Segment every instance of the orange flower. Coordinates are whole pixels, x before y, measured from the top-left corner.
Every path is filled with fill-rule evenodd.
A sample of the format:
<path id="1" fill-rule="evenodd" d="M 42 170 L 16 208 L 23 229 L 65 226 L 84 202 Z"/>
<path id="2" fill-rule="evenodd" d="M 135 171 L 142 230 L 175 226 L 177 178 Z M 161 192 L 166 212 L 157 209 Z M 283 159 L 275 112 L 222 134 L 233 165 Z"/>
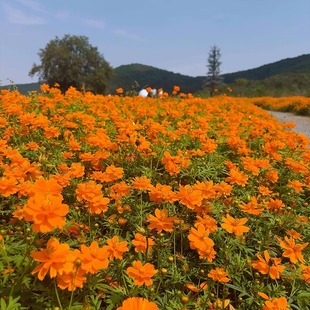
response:
<path id="1" fill-rule="evenodd" d="M 286 231 L 289 236 L 296 240 L 297 240 L 301 241 L 302 239 L 302 235 L 293 229 Z"/>
<path id="2" fill-rule="evenodd" d="M 302 279 L 308 283 L 310 283 L 310 266 L 303 265 L 301 266 L 303 271 L 301 277 Z"/>
<path id="3" fill-rule="evenodd" d="M 4 177 L 0 178 L 0 194 L 5 197 L 9 197 L 10 195 L 14 194 L 18 191 L 17 180 L 13 177 Z"/>
<path id="4" fill-rule="evenodd" d="M 278 199 L 274 199 L 270 198 L 270 199 L 266 204 L 269 211 L 280 212 L 282 212 L 282 210 L 285 206 L 283 202 L 281 201 L 283 200 Z"/>
<path id="5" fill-rule="evenodd" d="M 227 277 L 228 275 L 228 274 L 223 267 L 219 268 L 217 267 L 214 269 L 210 270 L 209 274 L 208 272 L 208 277 L 218 282 L 225 283 L 230 281 L 231 280 Z"/>
<path id="6" fill-rule="evenodd" d="M 270 196 L 272 193 L 272 191 L 268 189 L 268 187 L 263 186 L 259 186 L 258 189 L 261 195 L 262 194 L 264 196 Z"/>
<path id="7" fill-rule="evenodd" d="M 148 220 L 150 224 L 149 223 L 149 228 L 150 230 L 154 229 L 159 233 L 163 231 L 171 232 L 173 229 L 174 224 L 174 220 L 178 217 L 175 216 L 171 217 L 168 216 L 168 211 L 164 209 L 165 210 L 160 210 L 156 208 L 155 212 L 155 216 L 151 215 L 149 215 Z"/>
<path id="8" fill-rule="evenodd" d="M 106 212 L 108 209 L 108 205 L 110 201 L 110 199 L 106 197 L 99 196 L 95 196 L 94 199 L 87 204 L 85 206 L 89 208 L 89 212 L 92 214 L 100 214 Z"/>
<path id="9" fill-rule="evenodd" d="M 58 276 L 56 275 L 61 275 L 65 272 L 70 272 L 72 269 L 74 257 L 72 253 L 68 244 L 61 244 L 56 238 L 51 238 L 47 243 L 46 248 L 37 252 L 33 251 L 31 253 L 32 258 L 40 263 L 40 265 L 36 266 L 32 272 L 32 274 L 38 273 L 38 279 L 42 281 L 45 277 L 48 272 L 51 278 Z"/>
<path id="10" fill-rule="evenodd" d="M 109 197 L 116 200 L 120 199 L 122 197 L 131 195 L 130 194 L 130 188 L 132 188 L 123 181 L 120 182 L 115 184 L 110 187 L 110 192 Z"/>
<path id="11" fill-rule="evenodd" d="M 109 263 L 107 249 L 103 247 L 99 248 L 98 242 L 94 241 L 93 241 L 89 247 L 85 246 L 86 245 L 81 245 L 80 249 L 81 251 L 80 258 L 82 261 L 81 268 L 87 272 L 94 274 L 98 272 L 99 270 L 107 268 Z"/>
<path id="12" fill-rule="evenodd" d="M 248 180 L 248 176 L 244 173 L 242 172 L 237 168 L 231 168 L 228 174 L 230 175 L 225 179 L 225 181 L 230 183 L 233 184 L 235 183 L 243 187 L 245 186 Z"/>
<path id="13" fill-rule="evenodd" d="M 166 171 L 171 175 L 177 174 L 180 173 L 180 168 L 179 164 L 180 162 L 177 156 L 171 156 L 171 155 L 168 151 L 164 151 L 164 157 L 162 158 L 162 162 L 165 166 Z"/>
<path id="14" fill-rule="evenodd" d="M 144 285 L 148 286 L 152 285 L 153 282 L 151 278 L 158 272 L 151 263 L 146 263 L 144 266 L 141 261 L 133 261 L 132 266 L 134 267 L 129 267 L 125 270 L 129 276 L 134 279 L 134 284 L 140 286 Z"/>
<path id="15" fill-rule="evenodd" d="M 158 183 L 155 187 L 151 189 L 149 194 L 150 198 L 150 200 L 159 204 L 166 202 L 172 203 L 177 200 L 176 195 L 172 190 L 172 187 L 168 185 L 163 185 Z"/>
<path id="16" fill-rule="evenodd" d="M 50 195 L 55 196 L 62 197 L 61 193 L 63 188 L 58 184 L 56 180 L 52 178 L 48 180 L 47 180 L 42 177 L 39 178 L 39 179 L 35 181 L 35 182 L 31 188 L 31 191 L 29 195 L 32 196 L 39 194 L 46 195 Z"/>
<path id="17" fill-rule="evenodd" d="M 200 225 L 203 225 L 205 228 L 207 232 L 211 233 L 217 230 L 217 222 L 215 219 L 208 215 L 204 215 L 203 217 L 197 216 L 197 220 L 194 225 L 196 228 Z"/>
<path id="18" fill-rule="evenodd" d="M 276 170 L 273 170 L 269 171 L 266 175 L 266 177 L 270 182 L 275 183 L 276 183 L 279 177 L 278 171 Z"/>
<path id="19" fill-rule="evenodd" d="M 123 94 L 123 88 L 117 88 L 116 91 L 117 94 Z"/>
<path id="20" fill-rule="evenodd" d="M 91 201 L 96 200 L 97 197 L 101 197 L 102 195 L 102 190 L 101 192 L 102 186 L 103 185 L 98 184 L 94 181 L 90 181 L 78 184 L 76 191 L 76 196 L 78 201 L 86 200 L 87 201 Z"/>
<path id="21" fill-rule="evenodd" d="M 36 142 L 32 141 L 26 144 L 26 149 L 33 150 L 38 150 L 39 148 L 39 146 Z"/>
<path id="22" fill-rule="evenodd" d="M 294 192 L 302 192 L 304 191 L 303 186 L 304 186 L 306 185 L 301 182 L 297 180 L 291 180 L 293 181 L 289 181 L 288 187 L 292 188 L 296 191 Z"/>
<path id="23" fill-rule="evenodd" d="M 206 199 L 211 199 L 216 197 L 217 195 L 216 188 L 214 185 L 212 179 L 211 181 L 201 182 L 197 181 L 196 184 L 193 185 L 193 189 L 195 190 L 199 190 L 200 191 L 203 198 Z"/>
<path id="24" fill-rule="evenodd" d="M 151 302 L 144 298 L 136 297 L 132 297 L 123 301 L 122 306 L 117 308 L 116 310 L 157 310 L 159 309 L 157 305 L 153 302 Z"/>
<path id="25" fill-rule="evenodd" d="M 304 263 L 304 259 L 302 254 L 301 251 L 309 244 L 308 242 L 303 244 L 296 244 L 294 239 L 292 238 L 285 237 L 284 240 L 284 241 L 281 239 L 277 237 L 277 241 L 278 241 L 281 247 L 281 248 L 285 249 L 284 253 L 283 254 L 284 257 L 288 257 L 293 264 L 294 262 L 294 264 L 299 261 L 302 263 Z"/>
<path id="26" fill-rule="evenodd" d="M 24 217 L 26 221 L 30 221 L 34 222 L 32 226 L 33 231 L 38 232 L 48 232 L 52 231 L 55 227 L 60 228 L 64 226 L 66 221 L 65 217 L 69 211 L 69 206 L 66 204 L 62 204 L 63 196 L 54 196 L 50 194 L 47 195 L 37 194 L 31 197 L 30 197 L 27 203 L 24 207 Z"/>
<path id="27" fill-rule="evenodd" d="M 115 165 L 112 165 L 108 166 L 103 174 L 102 182 L 112 182 L 123 177 L 123 168 L 117 167 L 113 166 Z"/>
<path id="28" fill-rule="evenodd" d="M 115 259 L 113 258 L 122 259 L 123 255 L 123 253 L 130 251 L 129 250 L 127 246 L 128 242 L 126 241 L 120 241 L 118 236 L 114 236 L 113 238 L 107 240 L 107 245 L 102 248 L 105 248 L 106 250 L 110 260 L 111 260 Z"/>
<path id="29" fill-rule="evenodd" d="M 173 91 L 175 92 L 179 92 L 180 91 L 180 87 L 176 85 L 173 86 Z"/>
<path id="30" fill-rule="evenodd" d="M 132 187 L 133 189 L 142 190 L 150 190 L 154 187 L 151 184 L 151 180 L 146 177 L 147 176 L 143 176 L 141 177 L 137 177 L 132 180 Z"/>
<path id="31" fill-rule="evenodd" d="M 285 297 L 282 297 L 278 298 L 274 298 L 270 300 L 266 300 L 264 306 L 263 304 L 262 310 L 289 310 L 287 300 Z"/>
<path id="32" fill-rule="evenodd" d="M 134 238 L 132 241 L 132 243 L 135 247 L 135 252 L 139 252 L 144 253 L 152 247 L 155 243 L 153 239 L 152 238 L 148 238 L 139 233 L 136 233 Z"/>
<path id="33" fill-rule="evenodd" d="M 180 186 L 179 190 L 176 196 L 180 203 L 188 207 L 188 208 L 193 210 L 194 209 L 201 206 L 203 198 L 202 193 L 200 190 L 194 189 L 190 185 L 186 185 L 184 186 Z"/>
<path id="34" fill-rule="evenodd" d="M 282 265 L 280 265 L 281 259 L 279 258 L 270 258 L 269 252 L 265 250 L 264 253 L 264 259 L 259 253 L 255 256 L 257 256 L 258 260 L 254 260 L 252 263 L 252 267 L 256 269 L 258 269 L 259 272 L 263 274 L 269 274 L 269 276 L 273 279 L 278 279 L 280 278 L 280 274 L 284 271 L 285 267 Z"/>
<path id="35" fill-rule="evenodd" d="M 64 273 L 60 276 L 61 275 L 57 275 L 57 285 L 60 289 L 65 290 L 63 289 L 68 289 L 68 291 L 73 291 L 77 288 L 82 288 L 84 283 L 86 283 L 87 280 L 86 275 L 86 271 L 81 268 L 77 268 L 76 270 L 72 269 L 72 271 L 68 273 Z"/>
<path id="36" fill-rule="evenodd" d="M 264 209 L 258 202 L 256 197 L 251 197 L 249 202 L 245 204 L 246 203 L 242 202 L 239 205 L 240 209 L 246 213 L 250 214 L 257 215 L 261 214 L 264 210 Z"/>
<path id="37" fill-rule="evenodd" d="M 199 255 L 199 258 L 203 259 L 207 259 L 210 263 L 215 257 L 216 253 L 213 247 L 214 243 L 212 239 L 208 237 L 210 232 L 210 230 L 206 228 L 205 227 L 205 226 L 201 224 L 197 226 L 197 229 L 193 228 L 191 228 L 189 233 L 188 238 L 190 241 L 190 248 L 192 249 L 196 249 Z"/>
<path id="38" fill-rule="evenodd" d="M 80 163 L 72 163 L 71 167 L 68 170 L 68 172 L 71 178 L 79 178 L 83 176 L 84 174 L 85 169 L 83 165 Z"/>
<path id="39" fill-rule="evenodd" d="M 228 233 L 232 233 L 236 235 L 236 236 L 240 236 L 244 233 L 249 231 L 250 229 L 243 225 L 249 220 L 245 219 L 247 218 L 235 219 L 228 214 L 227 213 L 226 219 L 224 216 L 222 219 L 224 223 L 221 224 L 221 227 L 225 229 Z"/>

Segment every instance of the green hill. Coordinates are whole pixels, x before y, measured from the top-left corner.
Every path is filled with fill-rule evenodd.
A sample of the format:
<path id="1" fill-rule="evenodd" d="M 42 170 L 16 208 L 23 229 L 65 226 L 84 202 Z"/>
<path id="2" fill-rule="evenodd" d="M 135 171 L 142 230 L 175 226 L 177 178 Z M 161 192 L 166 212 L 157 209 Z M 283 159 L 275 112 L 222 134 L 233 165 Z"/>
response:
<path id="1" fill-rule="evenodd" d="M 165 70 L 160 69 L 150 66 L 136 63 L 136 64 L 123 65 L 118 67 L 114 69 L 114 77 L 111 82 L 109 90 L 113 93 L 117 87 L 122 87 L 126 91 L 138 91 L 145 87 L 149 86 L 153 88 L 162 88 L 166 91 L 171 92 L 174 85 L 180 86 L 182 92 L 188 93 L 191 92 L 196 92 L 202 89 L 203 85 L 204 77 L 193 77 L 172 72 Z"/>
<path id="2" fill-rule="evenodd" d="M 310 54 L 305 54 L 307 55 L 302 55 L 297 57 L 284 59 L 279 61 L 261 66 L 253 69 L 226 74 L 223 75 L 225 83 L 231 83 L 238 79 L 259 80 L 263 80 L 272 76 L 281 74 L 298 73 L 310 73 Z"/>
<path id="3" fill-rule="evenodd" d="M 233 73 L 223 74 L 224 87 L 229 86 L 238 91 L 236 94 L 249 96 L 262 95 L 276 95 L 280 96 L 297 95 L 305 95 L 309 96 L 310 66 L 310 54 L 306 54 L 292 58 L 289 58 L 248 70 Z M 126 92 L 134 94 L 143 88 L 149 86 L 153 88 L 161 88 L 170 93 L 174 85 L 180 86 L 182 92 L 187 93 L 204 93 L 203 89 L 205 84 L 206 77 L 202 76 L 194 77 L 180 74 L 161 69 L 146 65 L 136 63 L 134 64 L 124 65 L 114 68 L 114 76 L 110 83 L 109 93 L 115 94 L 116 88 L 122 87 Z M 22 93 L 26 94 L 30 91 L 34 90 L 39 91 L 39 83 L 32 83 L 30 84 L 17 84 L 16 87 Z M 13 88 L 13 85 L 1 86 L 0 88 Z"/>

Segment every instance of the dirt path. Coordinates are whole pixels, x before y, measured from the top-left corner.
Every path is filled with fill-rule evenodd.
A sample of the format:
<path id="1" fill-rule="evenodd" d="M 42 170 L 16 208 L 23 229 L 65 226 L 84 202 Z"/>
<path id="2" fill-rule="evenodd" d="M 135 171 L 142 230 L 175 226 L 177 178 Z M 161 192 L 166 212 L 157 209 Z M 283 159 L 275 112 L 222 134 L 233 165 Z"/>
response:
<path id="1" fill-rule="evenodd" d="M 296 129 L 295 127 L 293 131 L 305 134 L 308 138 L 309 140 L 310 138 L 310 117 L 306 116 L 298 116 L 291 113 L 284 112 L 268 111 L 271 115 L 275 117 L 281 122 L 292 122 L 296 124 Z"/>

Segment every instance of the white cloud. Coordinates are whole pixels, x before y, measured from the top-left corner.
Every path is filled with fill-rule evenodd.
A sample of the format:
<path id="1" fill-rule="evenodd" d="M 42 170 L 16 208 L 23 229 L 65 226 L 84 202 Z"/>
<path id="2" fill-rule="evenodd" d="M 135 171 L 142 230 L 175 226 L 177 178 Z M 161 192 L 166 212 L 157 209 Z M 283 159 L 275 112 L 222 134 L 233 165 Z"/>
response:
<path id="1" fill-rule="evenodd" d="M 25 7 L 29 8 L 29 9 L 34 11 L 37 12 L 44 12 L 44 11 L 41 6 L 40 3 L 37 2 L 32 0 L 16 0 L 18 3 Z"/>
<path id="2" fill-rule="evenodd" d="M 120 36 L 134 40 L 141 40 L 141 37 L 135 34 L 131 34 L 126 31 L 122 29 L 117 29 L 113 31 L 113 33 L 119 36 Z"/>
<path id="3" fill-rule="evenodd" d="M 29 10 L 25 10 L 18 8 L 6 3 L 3 4 L 4 11 L 6 14 L 7 18 L 9 22 L 14 24 L 29 25 L 41 25 L 46 23 L 45 19 L 41 16 L 36 14 L 33 14 L 29 13 Z"/>
<path id="4" fill-rule="evenodd" d="M 105 23 L 103 21 L 94 19 L 84 19 L 83 22 L 84 24 L 93 28 L 96 28 L 101 29 L 105 28 Z"/>

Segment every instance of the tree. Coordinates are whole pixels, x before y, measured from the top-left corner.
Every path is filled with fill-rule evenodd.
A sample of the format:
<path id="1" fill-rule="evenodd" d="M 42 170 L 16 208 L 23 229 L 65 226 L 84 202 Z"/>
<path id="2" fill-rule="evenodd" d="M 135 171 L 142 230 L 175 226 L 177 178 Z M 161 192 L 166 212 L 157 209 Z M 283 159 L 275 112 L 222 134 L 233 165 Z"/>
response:
<path id="1" fill-rule="evenodd" d="M 60 84 L 60 89 L 64 92 L 71 86 L 81 90 L 83 89 L 97 93 L 104 93 L 113 74 L 113 69 L 99 52 L 97 48 L 90 45 L 88 38 L 84 36 L 66 35 L 61 39 L 57 37 L 49 42 L 44 49 L 40 49 L 38 54 L 41 61 L 40 65 L 34 64 L 28 75 L 32 77 L 38 73 L 40 82 L 48 83 L 51 87 L 56 83 Z"/>
<path id="2" fill-rule="evenodd" d="M 221 55 L 220 50 L 217 46 L 212 46 L 209 53 L 207 66 L 208 70 L 207 77 L 207 81 L 206 85 L 210 88 L 210 96 L 213 96 L 216 91 L 216 86 L 222 83 L 222 78 L 220 74 L 220 66 L 221 64 L 220 59 Z"/>

